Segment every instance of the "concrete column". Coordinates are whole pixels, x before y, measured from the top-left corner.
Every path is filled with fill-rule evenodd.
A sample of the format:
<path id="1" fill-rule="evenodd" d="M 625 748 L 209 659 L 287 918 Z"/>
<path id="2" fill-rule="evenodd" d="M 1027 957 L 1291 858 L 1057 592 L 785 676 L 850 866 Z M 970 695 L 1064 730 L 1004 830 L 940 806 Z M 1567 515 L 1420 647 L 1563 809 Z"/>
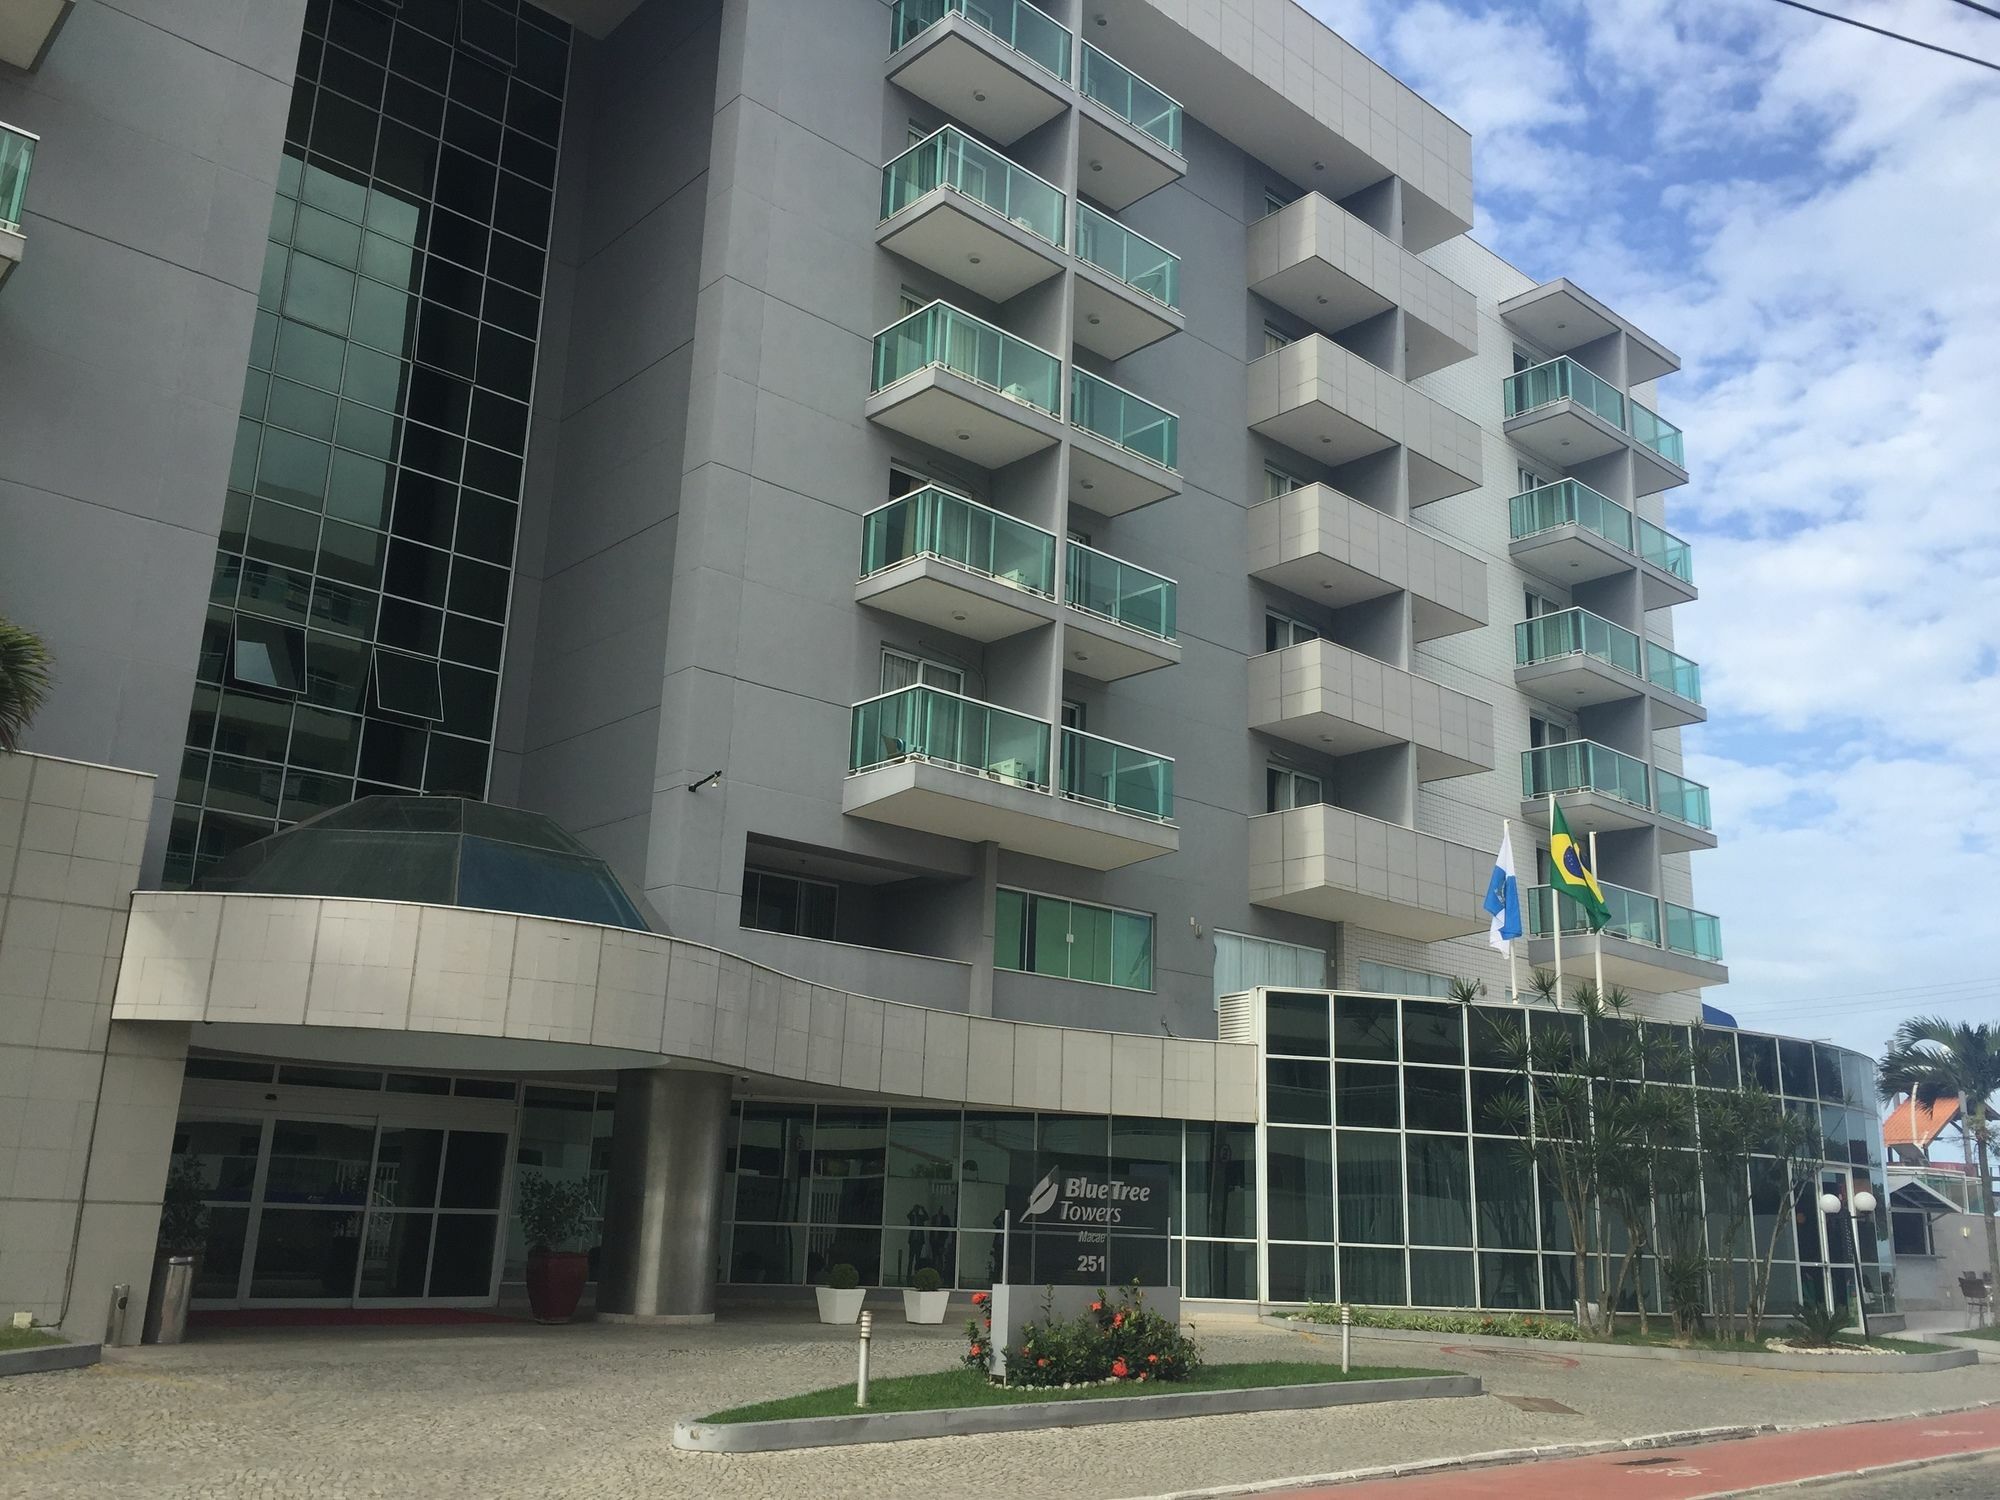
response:
<path id="1" fill-rule="evenodd" d="M 721 1196 L 725 1133 L 732 1082 L 727 1074 L 661 1068 L 620 1071 L 616 1096 L 612 1160 L 607 1192 L 604 1251 L 598 1303 L 600 1317 L 614 1322 L 691 1323 L 712 1321 L 723 1206 Z"/>
<path id="2" fill-rule="evenodd" d="M 969 985 L 969 1010 L 972 1015 L 989 1016 L 993 1015 L 994 997 L 996 910 L 1000 849 L 997 843 L 991 841 L 980 844 L 976 858 L 976 879 L 980 909 L 978 946 L 972 958 Z"/>

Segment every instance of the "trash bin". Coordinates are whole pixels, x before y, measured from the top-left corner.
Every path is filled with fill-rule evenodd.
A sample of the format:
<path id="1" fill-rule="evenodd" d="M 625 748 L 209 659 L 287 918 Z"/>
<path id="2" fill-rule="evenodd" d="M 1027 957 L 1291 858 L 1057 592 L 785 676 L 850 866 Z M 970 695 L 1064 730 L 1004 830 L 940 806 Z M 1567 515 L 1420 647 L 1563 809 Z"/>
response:
<path id="1" fill-rule="evenodd" d="M 156 1257 L 143 1327 L 142 1342 L 157 1344 L 178 1344 L 183 1339 L 194 1279 L 194 1258 L 190 1255 L 164 1255 Z"/>

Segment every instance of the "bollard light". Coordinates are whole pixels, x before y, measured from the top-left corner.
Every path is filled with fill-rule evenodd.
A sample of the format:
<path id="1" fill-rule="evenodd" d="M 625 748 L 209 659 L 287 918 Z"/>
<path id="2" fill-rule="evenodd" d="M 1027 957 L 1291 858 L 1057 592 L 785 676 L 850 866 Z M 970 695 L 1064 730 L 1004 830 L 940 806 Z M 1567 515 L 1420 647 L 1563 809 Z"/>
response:
<path id="1" fill-rule="evenodd" d="M 872 1312 L 863 1309 L 859 1317 L 859 1333 L 856 1406 L 862 1408 L 868 1406 L 869 1378 L 869 1358 L 873 1316 Z"/>

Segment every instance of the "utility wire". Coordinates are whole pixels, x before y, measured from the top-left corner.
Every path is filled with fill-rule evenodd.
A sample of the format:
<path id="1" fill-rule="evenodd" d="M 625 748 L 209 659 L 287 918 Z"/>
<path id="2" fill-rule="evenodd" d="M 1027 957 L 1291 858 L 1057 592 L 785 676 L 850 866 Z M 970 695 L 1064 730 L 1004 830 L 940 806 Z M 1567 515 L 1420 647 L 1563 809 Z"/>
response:
<path id="1" fill-rule="evenodd" d="M 2000 72 L 2000 63 L 1963 53 L 1831 11 L 1823 10 L 1799 0 L 1774 0 L 1778 4 L 1873 33 L 1877 35 Z M 1972 7 L 1984 10 L 1983 6 Z M 1970 0 L 1960 0 L 1961 4 Z"/>
<path id="2" fill-rule="evenodd" d="M 1994 18 L 2000 20 L 2000 9 L 1996 9 L 1980 3 L 1979 0 L 1955 0 L 1956 3 Z"/>

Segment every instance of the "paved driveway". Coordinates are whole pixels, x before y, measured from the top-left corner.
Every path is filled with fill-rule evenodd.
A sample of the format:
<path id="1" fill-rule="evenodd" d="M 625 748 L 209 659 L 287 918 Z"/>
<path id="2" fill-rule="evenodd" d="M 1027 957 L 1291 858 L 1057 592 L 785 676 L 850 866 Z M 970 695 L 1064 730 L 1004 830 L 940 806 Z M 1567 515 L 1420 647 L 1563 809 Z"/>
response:
<path id="1" fill-rule="evenodd" d="M 1496 1351 L 1361 1341 L 1370 1362 L 1473 1370 L 1494 1394 L 1476 1398 L 750 1456 L 682 1454 L 668 1444 L 675 1417 L 852 1379 L 853 1335 L 808 1321 L 811 1314 L 734 1316 L 710 1328 L 664 1330 L 602 1325 L 214 1332 L 177 1348 L 122 1352 L 94 1370 L 0 1380 L 0 1498 L 141 1497 L 584 1497 L 957 1497 L 1142 1496 L 1508 1447 L 1757 1421 L 1817 1422 L 2000 1399 L 2000 1365 L 1913 1376 L 1825 1376 L 1622 1360 L 1578 1362 L 1550 1343 Z M 1337 1344 L 1235 1320 L 1197 1326 L 1212 1359 L 1337 1358 Z M 887 1375 L 949 1367 L 962 1348 L 956 1329 L 922 1330 L 879 1324 L 874 1368 Z"/>

